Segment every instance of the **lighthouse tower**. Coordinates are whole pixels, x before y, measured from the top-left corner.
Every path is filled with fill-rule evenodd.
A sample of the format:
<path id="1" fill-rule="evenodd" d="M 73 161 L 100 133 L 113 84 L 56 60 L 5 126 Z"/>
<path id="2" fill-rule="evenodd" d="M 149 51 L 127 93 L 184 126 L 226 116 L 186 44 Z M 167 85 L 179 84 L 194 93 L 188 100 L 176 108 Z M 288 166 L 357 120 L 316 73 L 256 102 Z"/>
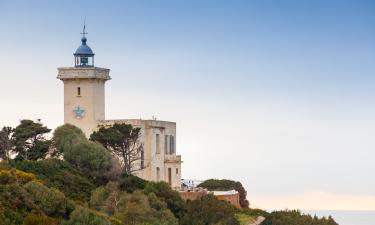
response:
<path id="1" fill-rule="evenodd" d="M 98 121 L 105 120 L 105 81 L 112 79 L 109 75 L 110 70 L 108 69 L 96 67 L 94 65 L 94 54 L 91 48 L 87 44 L 85 25 L 82 33 L 81 44 L 74 53 L 75 63 L 75 67 L 62 67 L 58 68 L 58 74 L 57 78 L 63 81 L 64 85 L 64 123 L 68 123 L 80 127 L 87 137 L 95 130 L 97 129 Z"/>

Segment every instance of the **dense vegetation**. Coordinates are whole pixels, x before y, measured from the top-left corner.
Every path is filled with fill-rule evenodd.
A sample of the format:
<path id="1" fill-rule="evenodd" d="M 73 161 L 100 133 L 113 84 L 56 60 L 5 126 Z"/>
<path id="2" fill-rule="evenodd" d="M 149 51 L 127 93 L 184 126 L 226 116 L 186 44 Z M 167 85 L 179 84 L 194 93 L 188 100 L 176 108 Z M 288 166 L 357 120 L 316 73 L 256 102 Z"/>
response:
<path id="1" fill-rule="evenodd" d="M 222 191 L 235 190 L 239 192 L 240 200 L 240 204 L 242 208 L 248 208 L 249 206 L 249 201 L 246 199 L 247 193 L 245 189 L 240 182 L 238 182 L 230 180 L 222 179 L 224 180 L 213 179 L 209 179 L 199 184 L 199 187 L 202 187 L 207 189 L 211 191 Z"/>
<path id="2" fill-rule="evenodd" d="M 207 195 L 198 200 L 184 202 L 176 191 L 172 190 L 168 184 L 163 182 L 148 182 L 132 175 L 128 167 L 113 156 L 113 143 L 136 142 L 134 138 L 126 135 L 135 135 L 129 125 L 110 130 L 103 130 L 91 141 L 86 138 L 81 130 L 71 125 L 65 125 L 55 129 L 52 140 L 47 138 L 48 128 L 39 123 L 24 119 L 16 128 L 4 127 L 0 132 L 0 156 L 3 160 L 0 164 L 0 220 L 2 225 L 238 225 L 243 224 L 249 219 L 261 215 L 266 217 L 265 225 L 301 225 L 305 224 L 316 225 L 336 225 L 332 218 L 324 219 L 311 218 L 294 211 L 277 212 L 269 214 L 261 210 L 256 210 L 247 208 L 237 209 L 228 203 L 217 200 L 213 195 Z M 225 188 L 235 189 L 247 194 L 239 182 L 210 180 L 203 183 L 206 187 L 218 189 Z M 112 132 L 112 136 L 106 139 L 105 132 Z M 103 146 L 103 140 L 110 144 Z M 126 149 L 115 150 L 126 151 Z"/>
<path id="3" fill-rule="evenodd" d="M 303 214 L 299 211 L 295 210 L 289 211 L 290 210 L 286 210 L 284 211 L 275 211 L 269 214 L 266 218 L 262 225 L 316 225 L 338 225 L 334 220 L 333 218 L 329 216 L 328 218 L 322 217 L 324 218 L 319 218 L 316 216 L 313 217 L 309 215 L 305 215 Z"/>

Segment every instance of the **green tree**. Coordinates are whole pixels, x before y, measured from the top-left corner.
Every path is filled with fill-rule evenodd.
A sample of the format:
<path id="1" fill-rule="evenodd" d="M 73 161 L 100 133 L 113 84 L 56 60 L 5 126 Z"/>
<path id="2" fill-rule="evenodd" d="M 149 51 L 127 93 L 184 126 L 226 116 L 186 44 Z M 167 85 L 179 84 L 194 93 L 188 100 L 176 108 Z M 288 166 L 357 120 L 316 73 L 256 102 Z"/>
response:
<path id="1" fill-rule="evenodd" d="M 71 164 L 77 168 L 89 177 L 97 182 L 101 183 L 101 182 L 105 177 L 106 173 L 110 170 L 111 166 L 111 155 L 100 145 L 86 140 L 75 144 L 70 148 L 69 148 L 64 151 L 64 159 Z"/>
<path id="2" fill-rule="evenodd" d="M 31 120 L 21 120 L 20 124 L 16 127 L 12 136 L 15 146 L 15 152 L 17 153 L 16 160 L 37 160 L 45 157 L 48 152 L 50 144 L 50 141 L 46 139 L 45 135 L 51 131 L 51 130 L 39 122 L 35 122 Z"/>
<path id="3" fill-rule="evenodd" d="M 141 156 L 143 151 L 143 145 L 140 141 L 140 128 L 133 128 L 132 125 L 126 124 L 119 124 L 115 123 L 112 127 L 106 128 L 107 127 L 102 127 L 91 135 L 90 140 L 95 141 L 100 143 L 108 150 L 114 155 L 118 157 L 120 161 L 123 172 L 130 175 L 137 171 L 144 169 L 144 162 Z"/>
<path id="4" fill-rule="evenodd" d="M 205 181 L 197 186 L 205 188 L 211 191 L 224 191 L 233 190 L 233 189 L 239 192 L 240 202 L 241 207 L 244 208 L 248 208 L 249 206 L 249 202 L 246 198 L 247 194 L 247 192 L 241 183 L 237 181 L 230 180 L 224 179 L 220 180 L 216 179 L 210 179 Z"/>
<path id="5" fill-rule="evenodd" d="M 55 151 L 54 154 L 57 155 L 61 155 L 67 150 L 71 150 L 72 146 L 76 144 L 82 142 L 86 140 L 86 138 L 82 130 L 75 126 L 70 124 L 65 124 L 56 128 L 53 134 L 53 143 L 55 147 Z"/>
<path id="6" fill-rule="evenodd" d="M 80 129 L 70 124 L 66 124 L 59 127 L 54 131 L 53 142 L 55 149 L 55 155 L 63 155 L 65 160 L 77 168 L 89 177 L 89 178 L 94 179 L 97 184 L 105 183 L 109 180 L 117 180 L 121 172 L 120 166 L 117 158 L 113 156 L 100 144 L 88 140 Z"/>
<path id="7" fill-rule="evenodd" d="M 233 206 L 226 202 L 217 200 L 213 195 L 205 195 L 201 199 L 187 202 L 187 207 L 186 212 L 180 222 L 181 225 L 192 225 L 190 224 L 199 225 L 212 225 L 216 224 L 227 225 L 239 225 L 239 223 L 235 216 L 236 210 Z"/>
<path id="8" fill-rule="evenodd" d="M 0 131 L 0 158 L 5 160 L 9 160 L 10 159 L 10 155 L 13 149 L 14 143 L 13 145 L 12 136 L 14 132 L 14 129 L 10 127 L 3 127 Z"/>

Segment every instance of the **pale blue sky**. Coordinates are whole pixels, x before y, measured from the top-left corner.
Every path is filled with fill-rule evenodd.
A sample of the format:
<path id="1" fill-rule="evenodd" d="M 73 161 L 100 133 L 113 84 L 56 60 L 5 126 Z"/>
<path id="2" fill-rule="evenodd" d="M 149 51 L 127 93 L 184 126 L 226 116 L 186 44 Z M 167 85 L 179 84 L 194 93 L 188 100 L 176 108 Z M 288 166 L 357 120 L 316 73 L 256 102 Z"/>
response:
<path id="1" fill-rule="evenodd" d="M 177 151 L 184 157 L 183 176 L 187 178 L 205 179 L 213 177 L 237 179 L 244 183 L 249 193 L 249 201 L 262 207 L 340 208 L 343 204 L 349 209 L 375 209 L 375 115 L 374 101 L 375 97 L 375 3 L 371 1 L 213 1 L 136 1 L 90 1 L 0 1 L 0 104 L 0 125 L 14 125 L 22 118 L 41 119 L 52 129 L 63 122 L 62 84 L 56 78 L 58 66 L 70 66 L 74 63 L 72 54 L 79 44 L 83 18 L 87 19 L 88 43 L 96 54 L 95 65 L 111 69 L 112 80 L 107 83 L 107 118 L 151 118 L 152 114 L 160 119 L 176 121 L 178 126 Z M 324 193 L 320 203 L 311 204 L 294 200 L 301 196 L 317 198 L 317 193 Z M 336 200 L 330 206 L 326 200 L 328 195 Z"/>

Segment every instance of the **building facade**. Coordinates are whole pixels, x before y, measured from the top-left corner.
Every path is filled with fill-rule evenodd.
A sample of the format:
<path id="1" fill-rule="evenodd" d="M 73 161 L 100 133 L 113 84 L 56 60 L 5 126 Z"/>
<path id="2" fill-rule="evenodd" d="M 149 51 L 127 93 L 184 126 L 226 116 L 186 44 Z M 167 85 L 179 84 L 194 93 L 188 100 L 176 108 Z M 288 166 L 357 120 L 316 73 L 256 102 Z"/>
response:
<path id="1" fill-rule="evenodd" d="M 110 120 L 106 120 L 105 115 L 105 83 L 112 78 L 108 75 L 111 70 L 94 66 L 94 54 L 91 48 L 87 44 L 87 39 L 85 36 L 85 27 L 84 29 L 81 44 L 74 54 L 75 60 L 75 67 L 62 67 L 58 68 L 58 74 L 57 78 L 63 81 L 64 87 L 64 123 L 68 123 L 79 127 L 85 134 L 88 137 L 101 126 L 111 126 L 116 123 L 121 123 L 130 124 L 134 127 L 141 128 L 141 135 L 140 140 L 144 147 L 139 164 L 143 169 L 136 172 L 135 175 L 150 181 L 164 181 L 170 184 L 173 189 L 180 189 L 181 185 L 181 156 L 176 154 L 176 123 L 166 121 L 134 119 Z"/>

